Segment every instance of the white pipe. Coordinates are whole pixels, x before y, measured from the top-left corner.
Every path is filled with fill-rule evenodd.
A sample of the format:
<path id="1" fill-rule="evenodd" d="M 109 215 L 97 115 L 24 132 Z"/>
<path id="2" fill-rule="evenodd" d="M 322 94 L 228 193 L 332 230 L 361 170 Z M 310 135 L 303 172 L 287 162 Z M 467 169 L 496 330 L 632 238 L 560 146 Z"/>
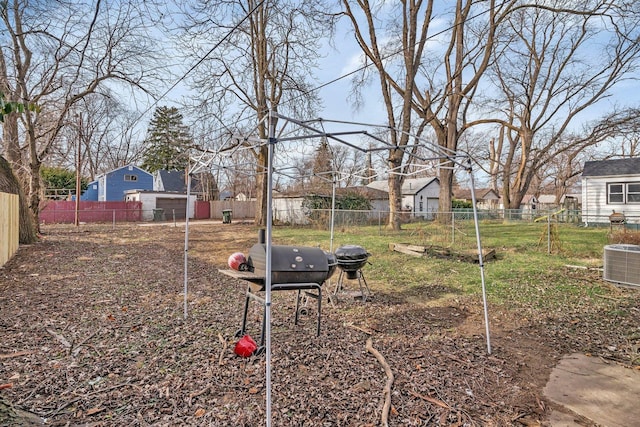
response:
<path id="1" fill-rule="evenodd" d="M 186 208 L 185 231 L 184 254 L 184 319 L 187 320 L 188 300 L 188 257 L 189 235 L 189 203 L 190 197 L 191 179 L 191 175 L 189 172 L 189 166 L 187 166 L 187 191 Z"/>
<path id="2" fill-rule="evenodd" d="M 336 181 L 335 176 L 332 183 L 332 202 L 331 213 L 330 236 L 330 252 L 333 252 L 334 234 L 335 209 L 336 189 Z"/>
<path id="3" fill-rule="evenodd" d="M 487 350 L 488 354 L 491 354 L 491 348 L 489 324 L 488 309 L 485 279 L 483 259 L 482 248 L 479 227 L 479 220 L 477 210 L 475 192 L 475 187 L 471 163 L 469 158 L 467 171 L 468 170 L 470 177 L 474 220 L 478 254 L 478 259 L 481 277 L 484 312 L 484 317 L 486 333 Z"/>
<path id="4" fill-rule="evenodd" d="M 276 142 L 275 133 L 275 123 L 273 120 L 272 112 L 270 110 L 268 123 L 269 129 L 268 158 L 267 161 L 267 192 L 266 221 L 266 238 L 265 247 L 266 251 L 265 266 L 266 273 L 265 282 L 265 323 L 266 327 L 265 346 L 265 358 L 266 404 L 266 426 L 271 427 L 272 420 L 271 401 L 272 397 L 271 390 L 271 295 L 272 269 L 272 186 L 273 156 L 274 146 Z"/>

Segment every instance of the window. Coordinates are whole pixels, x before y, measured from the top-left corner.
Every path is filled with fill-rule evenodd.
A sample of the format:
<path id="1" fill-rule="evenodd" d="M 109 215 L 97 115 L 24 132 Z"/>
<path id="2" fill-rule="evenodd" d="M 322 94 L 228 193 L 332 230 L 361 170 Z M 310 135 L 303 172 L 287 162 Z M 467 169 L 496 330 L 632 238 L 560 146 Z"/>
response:
<path id="1" fill-rule="evenodd" d="M 630 203 L 640 203 L 640 183 L 631 183 L 627 184 L 627 202 Z"/>
<path id="2" fill-rule="evenodd" d="M 640 183 L 616 183 L 607 185 L 607 198 L 608 204 L 625 204 L 640 203 Z"/>
<path id="3" fill-rule="evenodd" d="M 133 182 L 133 181 L 137 181 L 137 175 L 133 175 L 125 174 L 124 177 L 124 181 Z"/>

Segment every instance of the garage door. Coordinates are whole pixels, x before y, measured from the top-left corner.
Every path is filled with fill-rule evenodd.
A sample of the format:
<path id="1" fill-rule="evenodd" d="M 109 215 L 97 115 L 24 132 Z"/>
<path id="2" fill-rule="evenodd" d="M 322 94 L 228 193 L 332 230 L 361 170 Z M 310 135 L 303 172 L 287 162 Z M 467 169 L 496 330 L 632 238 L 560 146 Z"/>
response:
<path id="1" fill-rule="evenodd" d="M 156 209 L 164 209 L 164 217 L 166 220 L 170 220 L 174 219 L 174 214 L 176 219 L 186 219 L 186 198 L 156 198 Z"/>

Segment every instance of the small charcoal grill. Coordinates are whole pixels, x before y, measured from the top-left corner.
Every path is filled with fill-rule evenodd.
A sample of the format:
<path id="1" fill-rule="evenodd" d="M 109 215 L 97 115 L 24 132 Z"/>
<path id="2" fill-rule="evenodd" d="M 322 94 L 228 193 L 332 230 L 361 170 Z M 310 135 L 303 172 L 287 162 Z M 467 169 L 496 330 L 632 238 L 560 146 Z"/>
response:
<path id="1" fill-rule="evenodd" d="M 343 279 L 345 275 L 348 280 L 357 280 L 360 288 L 360 292 L 357 297 L 364 302 L 371 294 L 363 273 L 362 268 L 368 263 L 368 259 L 371 255 L 367 250 L 360 246 L 354 245 L 345 245 L 338 248 L 335 252 L 337 266 L 341 269 L 333 296 L 336 296 L 340 290 L 343 290 Z"/>
<path id="2" fill-rule="evenodd" d="M 340 247 L 335 251 L 335 255 L 338 267 L 346 273 L 348 279 L 354 280 L 358 278 L 358 272 L 367 262 L 371 254 L 366 251 L 362 246 L 352 245 L 345 245 Z"/>

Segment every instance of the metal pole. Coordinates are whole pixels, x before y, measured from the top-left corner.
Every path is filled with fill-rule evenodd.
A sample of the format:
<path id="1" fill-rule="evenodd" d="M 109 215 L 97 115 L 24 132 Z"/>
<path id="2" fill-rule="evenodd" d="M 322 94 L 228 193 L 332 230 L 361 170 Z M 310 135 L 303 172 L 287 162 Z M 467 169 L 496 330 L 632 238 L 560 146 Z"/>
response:
<path id="1" fill-rule="evenodd" d="M 476 204 L 474 179 L 470 159 L 468 159 L 468 165 L 467 170 L 470 176 L 474 221 L 478 253 L 478 259 L 481 277 L 484 312 L 484 317 L 486 333 L 487 349 L 488 354 L 491 354 L 491 348 L 489 324 L 488 309 L 485 280 L 482 249 L 479 228 L 479 222 Z"/>
<path id="2" fill-rule="evenodd" d="M 332 184 L 332 202 L 331 213 L 330 236 L 330 252 L 333 252 L 334 234 L 335 209 L 336 189 L 336 184 L 335 175 Z"/>
<path id="3" fill-rule="evenodd" d="M 548 250 L 548 254 L 551 254 L 551 214 L 548 214 L 547 217 L 547 238 Z"/>
<path id="4" fill-rule="evenodd" d="M 74 223 L 77 228 L 79 225 L 79 212 L 80 204 L 81 182 L 81 158 L 82 126 L 82 114 L 78 114 L 79 121 L 78 132 L 77 153 L 76 176 L 76 183 L 75 206 L 75 210 Z"/>
<path id="5" fill-rule="evenodd" d="M 266 327 L 265 348 L 265 360 L 266 400 L 266 426 L 271 427 L 272 423 L 271 398 L 272 400 L 271 389 L 271 293 L 272 271 L 272 184 L 274 146 L 277 141 L 275 137 L 275 112 L 269 110 L 269 120 L 268 124 L 269 128 L 267 170 L 267 195 L 266 212 L 266 244 L 265 271 L 266 275 L 265 280 L 265 323 Z"/>
<path id="6" fill-rule="evenodd" d="M 187 294 L 188 292 L 188 254 L 189 232 L 189 205 L 191 182 L 191 175 L 189 172 L 189 166 L 187 166 L 187 192 L 186 207 L 185 230 L 184 253 L 184 319 L 187 320 L 188 300 Z"/>
<path id="7" fill-rule="evenodd" d="M 452 244 L 456 243 L 455 242 L 455 211 L 454 213 L 452 208 L 452 218 L 451 222 L 452 226 L 451 230 L 452 232 Z"/>

